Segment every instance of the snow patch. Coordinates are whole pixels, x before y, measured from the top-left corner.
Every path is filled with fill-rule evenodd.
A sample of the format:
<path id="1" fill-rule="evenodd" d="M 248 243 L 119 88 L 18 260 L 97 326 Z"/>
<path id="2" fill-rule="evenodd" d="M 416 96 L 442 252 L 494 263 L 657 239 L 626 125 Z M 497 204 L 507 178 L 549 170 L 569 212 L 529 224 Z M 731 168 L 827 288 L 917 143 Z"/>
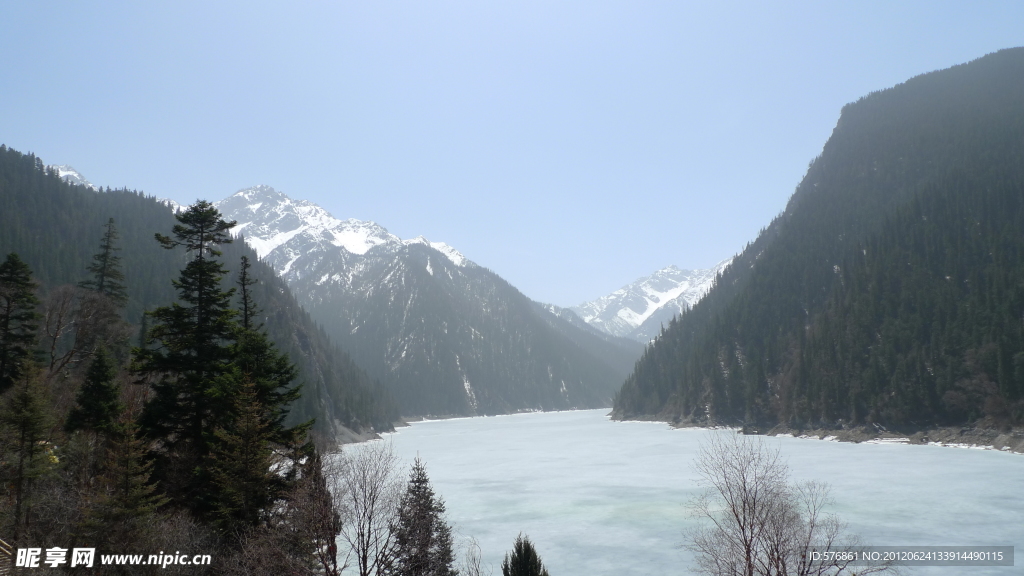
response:
<path id="1" fill-rule="evenodd" d="M 443 242 L 431 242 L 421 235 L 415 238 L 401 241 L 404 245 L 419 244 L 428 246 L 440 252 L 448 258 L 455 265 L 461 267 L 465 267 L 468 261 L 463 254 L 449 245 Z"/>

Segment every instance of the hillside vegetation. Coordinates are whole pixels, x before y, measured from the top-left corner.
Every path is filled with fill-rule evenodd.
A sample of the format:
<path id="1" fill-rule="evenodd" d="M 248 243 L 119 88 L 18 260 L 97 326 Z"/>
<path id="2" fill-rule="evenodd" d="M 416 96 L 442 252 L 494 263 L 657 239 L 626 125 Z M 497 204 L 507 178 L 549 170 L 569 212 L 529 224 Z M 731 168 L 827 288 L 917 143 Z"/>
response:
<path id="1" fill-rule="evenodd" d="M 1024 48 L 1004 50 L 957 67 L 920 76 L 847 105 L 820 156 L 814 159 L 785 209 L 734 261 L 704 300 L 670 324 L 645 353 L 615 399 L 615 413 L 619 418 L 656 417 L 677 421 L 832 427 L 868 423 L 912 427 L 978 422 L 1004 427 L 1024 421 Z"/>
<path id="2" fill-rule="evenodd" d="M 0 256 L 15 252 L 27 263 L 44 294 L 61 285 L 76 284 L 86 278 L 86 269 L 98 249 L 106 223 L 113 217 L 120 239 L 120 256 L 128 297 L 122 316 L 138 328 L 144 311 L 173 302 L 177 298 L 171 281 L 187 260 L 183 250 L 163 250 L 153 237 L 156 232 L 168 233 L 176 222 L 170 208 L 141 193 L 125 189 L 96 192 L 86 187 L 69 185 L 47 170 L 40 158 L 0 146 Z M 316 417 L 318 429 L 329 431 L 340 425 L 357 431 L 390 429 L 398 414 L 388 394 L 355 365 L 346 353 L 338 349 L 297 303 L 285 284 L 241 241 L 225 245 L 223 261 L 234 279 L 242 255 L 254 263 L 251 275 L 260 282 L 251 289 L 263 312 L 257 321 L 263 324 L 274 344 L 297 364 L 304 392 L 291 411 L 295 423 Z"/>

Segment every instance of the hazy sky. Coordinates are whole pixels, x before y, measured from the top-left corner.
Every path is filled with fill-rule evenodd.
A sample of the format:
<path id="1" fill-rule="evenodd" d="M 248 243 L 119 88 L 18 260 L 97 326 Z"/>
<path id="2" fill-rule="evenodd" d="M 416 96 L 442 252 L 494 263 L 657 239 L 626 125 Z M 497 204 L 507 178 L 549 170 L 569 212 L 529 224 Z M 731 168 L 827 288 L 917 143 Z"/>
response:
<path id="1" fill-rule="evenodd" d="M 779 212 L 830 134 L 843 105 L 918 74 L 962 63 L 1002 48 L 1024 45 L 1024 2 L 603 2 L 596 1 L 418 2 L 3 2 L 0 6 L 0 142 L 54 164 L 71 164 L 96 185 L 133 188 L 181 202 L 223 198 L 242 188 L 261 183 L 326 207 L 335 217 L 374 220 L 405 239 L 419 235 L 448 243 L 539 300 L 569 306 L 597 297 L 672 263 L 684 268 L 707 268 L 738 251 Z"/>

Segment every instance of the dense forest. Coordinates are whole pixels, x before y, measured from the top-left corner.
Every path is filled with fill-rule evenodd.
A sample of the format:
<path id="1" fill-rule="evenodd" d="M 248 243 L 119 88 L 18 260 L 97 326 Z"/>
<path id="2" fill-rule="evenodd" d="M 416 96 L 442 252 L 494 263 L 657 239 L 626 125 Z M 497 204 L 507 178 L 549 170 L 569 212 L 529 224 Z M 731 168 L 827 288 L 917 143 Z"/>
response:
<path id="1" fill-rule="evenodd" d="M 647 350 L 615 399 L 615 414 L 621 418 L 655 416 L 675 421 L 830 427 L 871 423 L 912 428 L 976 422 L 999 427 L 1024 423 L 1024 49 L 1010 49 L 943 71 L 929 73 L 847 105 L 820 156 L 813 161 L 786 208 L 717 280 L 708 297 L 673 321 Z"/>
<path id="2" fill-rule="evenodd" d="M 128 252 L 112 216 L 102 227 L 101 238 L 78 283 L 43 289 L 28 264 L 12 251 L 0 263 L 0 501 L 0 574 L 23 568 L 49 573 L 134 574 L 337 575 L 352 565 L 361 576 L 432 574 L 454 575 L 456 558 L 442 500 L 434 495 L 422 463 L 418 459 L 406 483 L 388 444 L 377 443 L 361 450 L 339 452 L 331 438 L 312 434 L 313 421 L 293 414 L 303 393 L 297 366 L 268 337 L 253 263 L 243 254 L 235 274 L 225 267 L 225 247 L 232 244 L 231 227 L 212 204 L 201 199 L 174 216 L 174 224 L 151 238 L 163 251 L 185 255 L 171 284 L 175 298 L 146 312 L 137 328 L 121 317 L 131 299 L 122 252 Z M 37 159 L 2 149 L 31 172 L 59 182 Z M 363 538 L 368 525 L 376 531 L 373 539 Z"/>
<path id="3" fill-rule="evenodd" d="M 128 298 L 120 314 L 137 333 L 143 322 L 143 312 L 175 301 L 176 295 L 171 281 L 187 260 L 184 250 L 163 250 L 154 239 L 154 232 L 168 233 L 176 222 L 170 208 L 135 190 L 109 190 L 99 193 L 83 186 L 72 186 L 48 171 L 40 158 L 0 146 L 0 256 L 16 252 L 32 271 L 43 297 L 58 287 L 78 284 L 84 279 L 108 220 L 113 219 L 120 237 L 120 257 Z M 388 430 L 399 416 L 388 393 L 361 371 L 344 351 L 339 350 L 294 299 L 285 284 L 242 241 L 223 245 L 223 260 L 230 276 L 237 275 L 243 255 L 252 262 L 251 276 L 259 281 L 250 288 L 261 309 L 258 323 L 263 324 L 273 343 L 297 364 L 304 392 L 291 411 L 295 422 L 316 418 L 318 429 L 331 433 L 340 425 L 356 431 Z"/>

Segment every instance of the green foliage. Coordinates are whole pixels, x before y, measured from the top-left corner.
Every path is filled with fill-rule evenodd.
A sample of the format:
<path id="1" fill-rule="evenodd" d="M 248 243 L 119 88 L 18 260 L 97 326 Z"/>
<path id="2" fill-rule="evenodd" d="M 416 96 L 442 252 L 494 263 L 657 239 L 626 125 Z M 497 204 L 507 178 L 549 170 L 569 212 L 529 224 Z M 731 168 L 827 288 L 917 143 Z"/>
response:
<path id="1" fill-rule="evenodd" d="M 220 254 L 217 245 L 230 242 L 227 231 L 230 227 L 210 203 L 200 201 L 178 215 L 179 224 L 174 226 L 174 239 L 157 234 L 156 238 L 165 249 L 184 246 L 191 257 L 174 284 L 180 301 L 149 313 L 154 322 L 148 334 L 148 346 L 134 350 L 134 371 L 141 376 L 152 378 L 153 397 L 147 402 L 140 420 L 146 435 L 160 443 L 157 453 L 157 473 L 164 491 L 178 504 L 197 512 L 210 509 L 209 475 L 203 463 L 210 452 L 213 431 L 223 424 L 229 411 L 234 381 L 227 376 L 233 356 L 231 342 L 236 331 L 235 312 L 230 305 L 234 290 L 221 290 L 221 281 L 227 270 L 213 257 Z"/>
<path id="2" fill-rule="evenodd" d="M 548 576 L 548 573 L 534 547 L 527 536 L 520 534 L 516 538 L 512 552 L 506 554 L 501 567 L 503 576 Z"/>
<path id="3" fill-rule="evenodd" d="M 216 495 L 215 512 L 218 524 L 226 534 L 240 533 L 247 529 L 258 525 L 270 511 L 269 507 L 278 495 L 286 487 L 286 483 L 272 469 L 274 451 L 271 443 L 272 427 L 264 417 L 264 406 L 259 402 L 255 385 L 251 379 L 246 379 L 235 395 L 234 414 L 229 423 L 215 431 L 216 441 L 213 445 L 209 465 Z"/>
<path id="4" fill-rule="evenodd" d="M 237 285 L 239 286 L 241 323 L 243 329 L 248 330 L 261 328 L 253 325 L 253 319 L 261 312 L 253 300 L 252 293 L 250 287 L 259 283 L 256 279 L 252 277 L 250 273 L 251 265 L 247 256 L 242 256 L 238 276 Z"/>
<path id="5" fill-rule="evenodd" d="M 115 430 L 118 416 L 123 412 L 124 407 L 120 400 L 120 389 L 115 381 L 116 367 L 104 348 L 99 348 L 86 374 L 85 381 L 78 391 L 75 405 L 67 416 L 64 428 L 67 433 L 82 430 L 108 434 L 112 434 Z"/>
<path id="6" fill-rule="evenodd" d="M 1018 354 L 1024 353 L 1024 272 L 1021 191 L 1024 172 L 1024 49 L 1011 49 L 947 70 L 924 75 L 846 106 L 835 131 L 780 216 L 734 260 L 708 296 L 670 324 L 642 358 L 616 398 L 615 413 L 621 417 L 649 414 L 677 420 L 829 427 L 869 423 L 912 428 L 980 420 L 1000 426 L 1024 421 Z"/>
<path id="7" fill-rule="evenodd" d="M 114 219 L 110 218 L 104 227 L 105 231 L 100 247 L 100 252 L 93 256 L 93 263 L 88 266 L 87 271 L 93 276 L 79 284 L 83 287 L 88 288 L 105 295 L 117 305 L 122 307 L 127 303 L 128 295 L 124 284 L 125 276 L 121 269 L 121 258 L 114 253 L 121 249 L 115 244 L 119 238 L 114 223 Z"/>
<path id="8" fill-rule="evenodd" d="M 38 480 L 53 470 L 57 461 L 49 438 L 53 416 L 45 387 L 41 384 L 37 373 L 30 372 L 20 377 L 14 389 L 5 397 L 0 409 L 0 445 L 0 477 L 10 488 L 10 496 L 13 503 L 9 529 L 14 541 L 18 541 L 19 534 L 31 524 L 31 505 L 36 494 L 35 485 Z"/>
<path id="9" fill-rule="evenodd" d="M 177 222 L 170 209 L 155 199 L 133 190 L 106 190 L 101 193 L 62 181 L 55 172 L 47 170 L 39 158 L 0 145 L 0 255 L 16 251 L 31 267 L 38 282 L 45 288 L 77 283 L 95 256 L 95 233 L 114 218 L 121 251 L 117 251 L 129 300 L 120 315 L 137 322 L 144 311 L 173 302 L 177 294 L 171 281 L 184 262 L 180 250 L 164 250 L 152 240 L 154 231 L 171 229 Z M 265 310 L 253 316 L 254 325 L 264 324 L 271 341 L 297 365 L 306 391 L 293 406 L 290 417 L 293 424 L 316 418 L 321 431 L 329 434 L 336 422 L 358 431 L 390 429 L 399 416 L 390 396 L 355 364 L 346 352 L 338 349 L 307 312 L 302 310 L 284 283 L 241 242 L 221 246 L 227 266 L 234 273 L 242 255 L 251 261 L 251 273 L 264 279 L 250 288 L 253 296 Z M 107 343 L 108 351 L 119 357 L 119 347 Z"/>
<path id="10" fill-rule="evenodd" d="M 25 364 L 30 358 L 32 348 L 35 343 L 38 315 L 35 310 L 39 302 L 35 295 L 36 283 L 33 281 L 30 268 L 14 253 L 10 253 L 0 266 L 0 394 L 12 387 L 17 379 L 23 374 Z"/>
<path id="11" fill-rule="evenodd" d="M 418 457 L 413 466 L 405 493 L 400 502 L 396 524 L 394 528 L 395 556 L 393 566 L 395 576 L 456 576 L 458 571 L 453 567 L 455 559 L 453 549 L 452 532 L 444 517 L 445 508 L 443 500 L 435 496 L 422 462 Z"/>
<path id="12" fill-rule="evenodd" d="M 153 462 L 149 459 L 145 441 L 139 434 L 139 426 L 123 412 L 118 421 L 112 427 L 98 493 L 88 505 L 82 529 L 91 542 L 103 549 L 126 550 L 132 543 L 149 538 L 159 507 L 167 503 L 167 499 L 158 492 L 155 484 L 151 481 Z"/>

